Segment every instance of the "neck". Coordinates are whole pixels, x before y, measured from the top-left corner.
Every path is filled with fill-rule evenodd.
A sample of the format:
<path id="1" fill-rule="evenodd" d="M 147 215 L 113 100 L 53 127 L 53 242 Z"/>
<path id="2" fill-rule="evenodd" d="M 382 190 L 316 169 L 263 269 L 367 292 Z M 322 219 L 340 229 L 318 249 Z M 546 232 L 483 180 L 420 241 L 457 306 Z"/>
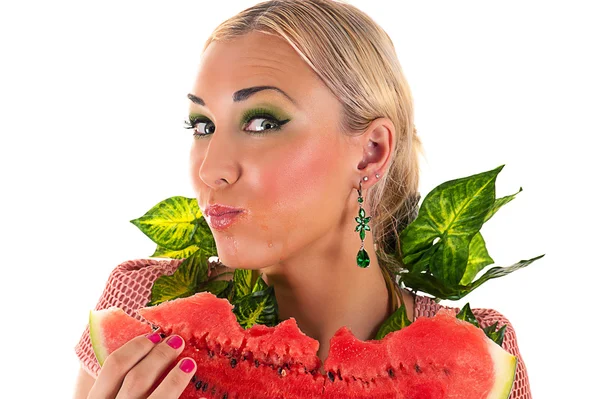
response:
<path id="1" fill-rule="evenodd" d="M 320 345 L 318 355 L 323 362 L 329 351 L 329 340 L 340 327 L 348 326 L 357 338 L 362 340 L 373 339 L 382 322 L 389 316 L 390 305 L 386 283 L 376 257 L 371 233 L 367 231 L 364 246 L 369 255 L 371 262 L 368 268 L 359 268 L 356 263 L 356 255 L 360 247 L 360 238 L 355 230 L 354 215 L 345 214 L 341 219 L 345 222 L 298 253 L 277 264 L 262 269 L 263 277 L 268 284 L 274 287 L 281 321 L 293 317 L 305 334 L 319 341 Z"/>

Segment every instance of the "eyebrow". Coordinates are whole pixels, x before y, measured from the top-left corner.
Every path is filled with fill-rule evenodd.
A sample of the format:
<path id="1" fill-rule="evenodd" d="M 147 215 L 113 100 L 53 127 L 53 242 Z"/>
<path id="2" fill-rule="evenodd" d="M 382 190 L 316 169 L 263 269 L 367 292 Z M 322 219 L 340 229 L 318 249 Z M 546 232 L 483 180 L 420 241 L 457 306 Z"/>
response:
<path id="1" fill-rule="evenodd" d="M 294 104 L 297 105 L 296 101 L 286 93 L 278 87 L 272 86 L 256 86 L 242 89 L 235 92 L 232 97 L 234 102 L 239 102 L 245 100 L 254 94 L 261 91 L 266 90 L 273 90 L 278 92 L 282 94 L 287 98 Z M 202 106 L 206 105 L 205 101 L 201 98 L 191 93 L 186 96 L 194 103 Z"/>

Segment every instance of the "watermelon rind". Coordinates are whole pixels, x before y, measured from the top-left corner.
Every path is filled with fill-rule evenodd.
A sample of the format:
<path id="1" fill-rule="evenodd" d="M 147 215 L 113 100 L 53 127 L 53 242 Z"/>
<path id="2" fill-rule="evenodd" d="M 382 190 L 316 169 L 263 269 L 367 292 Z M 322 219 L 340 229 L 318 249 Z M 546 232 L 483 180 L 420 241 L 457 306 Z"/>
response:
<path id="1" fill-rule="evenodd" d="M 123 339 L 131 339 L 136 336 L 149 333 L 153 330 L 149 324 L 138 320 L 130 316 L 123 310 L 115 306 L 109 308 L 90 312 L 89 320 L 90 338 L 93 350 L 101 367 L 110 353 L 118 348 L 114 345 L 123 345 Z M 106 326 L 117 323 L 118 329 L 106 329 Z"/>
<path id="2" fill-rule="evenodd" d="M 504 350 L 501 346 L 489 339 L 487 339 L 487 345 L 494 364 L 494 371 L 495 373 L 494 384 L 488 396 L 488 399 L 508 399 L 516 376 L 517 357 Z"/>
<path id="3" fill-rule="evenodd" d="M 102 365 L 109 354 L 104 341 L 101 328 L 103 319 L 113 312 L 125 312 L 117 307 L 111 307 L 106 309 L 95 311 L 90 311 L 89 318 L 89 322 L 90 338 L 93 350 L 100 365 Z"/>

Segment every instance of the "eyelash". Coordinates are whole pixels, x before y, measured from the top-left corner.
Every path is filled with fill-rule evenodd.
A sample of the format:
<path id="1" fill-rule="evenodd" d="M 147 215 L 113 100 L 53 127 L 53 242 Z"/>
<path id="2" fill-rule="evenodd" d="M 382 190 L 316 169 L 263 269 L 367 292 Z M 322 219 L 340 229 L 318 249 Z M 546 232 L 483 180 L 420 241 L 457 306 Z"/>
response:
<path id="1" fill-rule="evenodd" d="M 257 109 L 248 112 L 244 119 L 245 119 L 244 126 L 248 125 L 253 119 L 264 119 L 267 121 L 274 122 L 276 126 L 270 129 L 266 129 L 262 131 L 258 131 L 244 130 L 252 135 L 261 136 L 267 134 L 271 131 L 279 131 L 283 125 L 289 121 L 289 119 L 281 121 L 270 114 L 267 110 Z M 184 121 L 185 124 L 184 129 L 194 129 L 193 136 L 198 139 L 208 136 L 213 133 L 198 133 L 195 126 L 199 123 L 212 123 L 209 119 L 203 116 L 197 116 Z"/>

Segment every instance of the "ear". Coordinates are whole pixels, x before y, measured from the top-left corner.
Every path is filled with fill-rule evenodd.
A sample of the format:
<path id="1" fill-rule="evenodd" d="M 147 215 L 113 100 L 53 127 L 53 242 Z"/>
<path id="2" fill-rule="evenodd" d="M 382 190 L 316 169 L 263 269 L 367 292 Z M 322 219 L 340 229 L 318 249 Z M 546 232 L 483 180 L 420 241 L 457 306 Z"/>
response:
<path id="1" fill-rule="evenodd" d="M 387 169 L 389 164 L 392 160 L 392 156 L 395 143 L 395 128 L 393 122 L 388 118 L 381 117 L 372 121 L 365 131 L 360 137 L 363 151 L 363 156 L 357 167 L 357 174 L 356 185 L 358 185 L 359 180 L 362 181 L 361 188 L 365 189 L 370 187 L 378 181 L 375 174 L 379 174 L 380 178 Z M 361 180 L 364 176 L 368 176 L 368 181 Z"/>

